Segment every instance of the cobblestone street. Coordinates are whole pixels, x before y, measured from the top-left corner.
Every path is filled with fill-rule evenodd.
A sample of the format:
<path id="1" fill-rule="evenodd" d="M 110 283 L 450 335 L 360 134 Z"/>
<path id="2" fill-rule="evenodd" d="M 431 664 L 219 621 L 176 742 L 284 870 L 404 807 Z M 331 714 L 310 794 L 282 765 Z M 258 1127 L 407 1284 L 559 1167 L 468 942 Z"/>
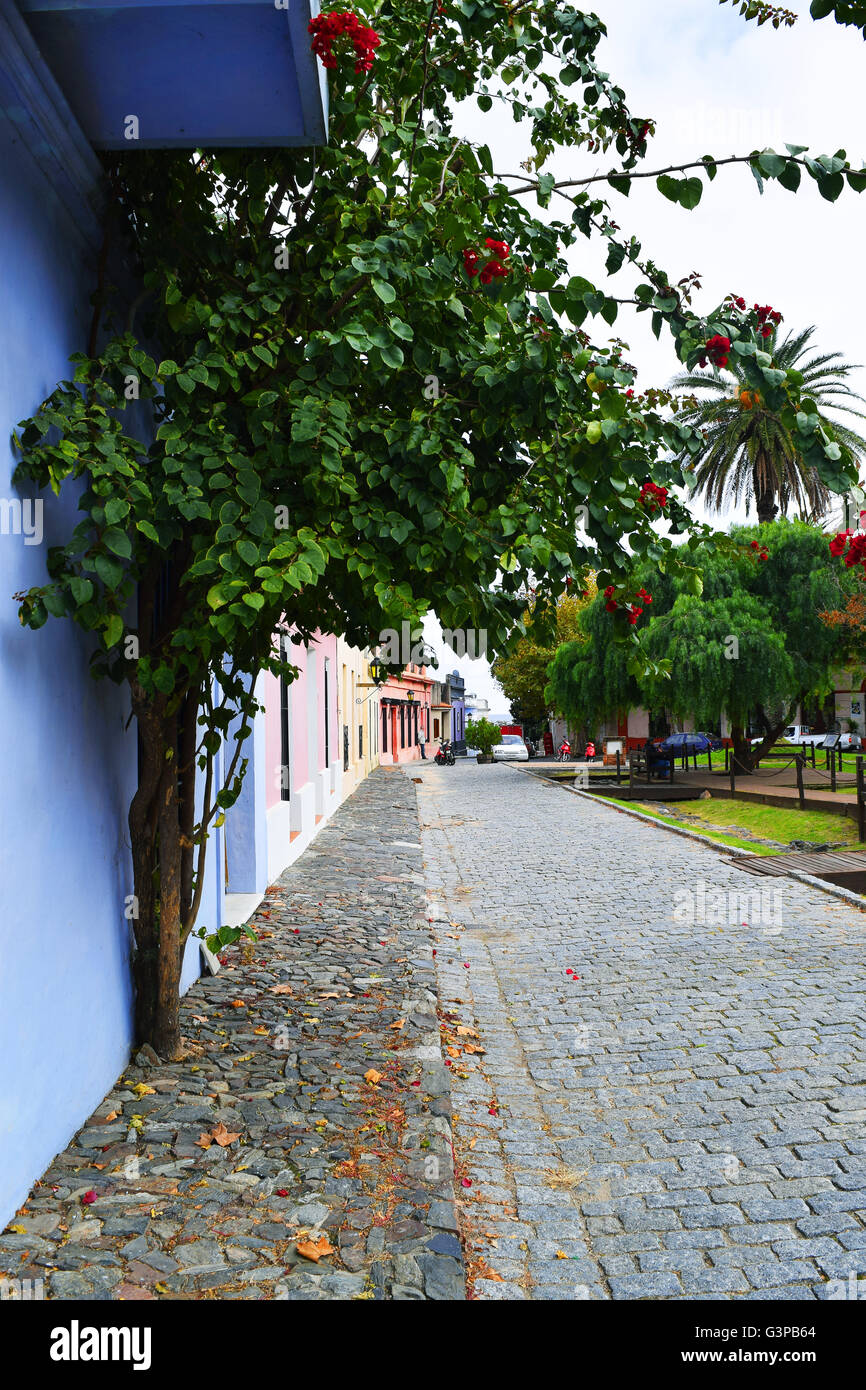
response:
<path id="1" fill-rule="evenodd" d="M 295 865 L 284 873 L 252 920 L 260 940 L 227 949 L 220 974 L 199 980 L 181 1001 L 185 1059 L 169 1064 L 142 1050 L 68 1146 L 52 1163 L 0 1240 L 0 1294 L 10 1298 L 21 1280 L 24 1296 L 60 1299 L 463 1299 L 464 1275 L 454 1213 L 447 1075 L 440 1056 L 431 950 L 424 907 L 414 790 L 397 771 L 376 770 L 342 806 Z"/>
<path id="2" fill-rule="evenodd" d="M 701 895 L 754 893 L 756 880 L 730 866 L 712 849 L 580 797 L 515 768 L 458 764 L 456 768 L 426 767 L 417 790 L 443 1009 L 476 1032 L 486 1052 L 453 1059 L 455 1128 L 463 1221 L 476 1297 L 503 1299 L 808 1299 L 833 1297 L 833 1282 L 866 1271 L 866 919 L 854 906 L 791 879 L 772 880 L 782 895 L 759 923 L 752 909 L 715 922 Z M 675 911 L 677 889 L 695 894 L 694 922 Z"/>

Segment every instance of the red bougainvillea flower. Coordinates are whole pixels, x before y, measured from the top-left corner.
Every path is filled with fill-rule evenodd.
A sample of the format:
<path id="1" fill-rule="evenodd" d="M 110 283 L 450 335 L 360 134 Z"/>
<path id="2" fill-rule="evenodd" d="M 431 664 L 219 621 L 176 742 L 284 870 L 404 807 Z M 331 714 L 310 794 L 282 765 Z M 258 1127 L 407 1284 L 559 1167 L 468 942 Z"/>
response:
<path id="1" fill-rule="evenodd" d="M 330 12 L 313 17 L 308 25 L 308 32 L 313 35 L 312 50 L 320 59 L 326 69 L 336 69 L 338 65 L 333 49 L 333 44 L 336 39 L 346 36 L 351 40 L 356 59 L 354 70 L 356 74 L 369 72 L 373 65 L 375 48 L 382 42 L 374 30 L 363 25 L 353 12 L 342 13 Z"/>
<path id="2" fill-rule="evenodd" d="M 853 533 L 849 530 L 837 534 L 829 543 L 829 549 L 832 556 L 837 557 L 843 554 L 846 548 L 849 539 Z"/>
<path id="3" fill-rule="evenodd" d="M 412 1081 L 410 1084 L 414 1087 L 420 1087 L 420 1081 L 415 1080 L 417 1081 Z"/>
<path id="4" fill-rule="evenodd" d="M 647 482 L 640 488 L 640 502 L 646 511 L 653 512 L 656 508 L 663 511 L 668 497 L 667 489 L 658 486 L 651 482 Z"/>
<path id="5" fill-rule="evenodd" d="M 607 612 L 614 612 L 618 608 L 618 604 L 612 600 L 608 600 L 605 604 L 605 608 Z"/>
<path id="6" fill-rule="evenodd" d="M 632 399 L 634 396 L 634 392 L 633 388 L 628 388 L 625 393 L 626 399 Z"/>
<path id="7" fill-rule="evenodd" d="M 759 550 L 759 543 L 753 539 L 750 543 L 751 549 L 755 550 Z"/>
<path id="8" fill-rule="evenodd" d="M 643 608 L 637 605 L 630 605 L 629 618 L 628 620 L 630 625 L 636 625 L 639 617 L 643 612 Z"/>
<path id="9" fill-rule="evenodd" d="M 82 1195 L 81 1200 L 82 1204 L 89 1205 L 95 1203 L 97 1199 L 97 1194 L 95 1190 L 89 1190 Z"/>
<path id="10" fill-rule="evenodd" d="M 481 284 L 487 285 L 496 279 L 507 277 L 511 269 L 503 263 L 510 257 L 510 248 L 506 242 L 488 237 L 484 240 L 486 248 L 493 253 L 479 269 L 479 252 L 473 247 L 464 248 L 463 252 L 464 268 L 471 279 L 478 275 Z"/>
<path id="11" fill-rule="evenodd" d="M 466 1177 L 461 1180 L 461 1185 L 466 1188 L 473 1186 L 472 1185 L 472 1181 Z"/>
<path id="12" fill-rule="evenodd" d="M 744 298 L 740 296 L 736 296 L 732 295 L 731 298 L 733 303 L 741 310 L 746 310 L 746 302 Z"/>
<path id="13" fill-rule="evenodd" d="M 707 358 L 718 368 L 725 368 L 728 363 L 728 359 L 731 347 L 731 340 L 725 336 L 717 334 L 707 340 L 705 345 Z"/>
<path id="14" fill-rule="evenodd" d="M 645 604 L 652 604 L 652 596 L 643 587 L 638 590 L 638 597 L 642 599 Z"/>
<path id="15" fill-rule="evenodd" d="M 287 1197 L 289 1194 L 288 1190 L 283 1188 L 284 1189 L 278 1189 L 276 1195 L 279 1195 L 281 1197 Z"/>

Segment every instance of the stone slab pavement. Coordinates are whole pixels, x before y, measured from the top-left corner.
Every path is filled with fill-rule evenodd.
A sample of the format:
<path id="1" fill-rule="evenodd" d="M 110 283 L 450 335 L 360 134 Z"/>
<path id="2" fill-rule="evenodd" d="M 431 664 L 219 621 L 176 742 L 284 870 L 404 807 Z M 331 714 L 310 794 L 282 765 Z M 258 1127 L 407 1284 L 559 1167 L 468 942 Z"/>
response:
<path id="1" fill-rule="evenodd" d="M 754 880 L 705 847 L 508 766 L 465 764 L 413 768 L 421 815 L 429 914 L 435 932 L 443 1033 L 452 1075 L 459 1210 L 473 1297 L 485 1299 L 806 1300 L 844 1297 L 841 1282 L 866 1273 L 866 916 L 855 907 L 791 879 Z"/>
<path id="2" fill-rule="evenodd" d="M 440 1052 L 435 975 L 426 911 L 414 787 L 396 770 L 377 770 L 367 778 L 272 889 L 252 921 L 259 940 L 227 949 L 220 974 L 199 980 L 182 1000 L 185 1060 L 168 1064 L 141 1049 L 95 1112 L 52 1163 L 0 1238 L 0 1298 L 109 1299 L 463 1300 L 464 1270 L 455 1217 L 448 1075 Z"/>

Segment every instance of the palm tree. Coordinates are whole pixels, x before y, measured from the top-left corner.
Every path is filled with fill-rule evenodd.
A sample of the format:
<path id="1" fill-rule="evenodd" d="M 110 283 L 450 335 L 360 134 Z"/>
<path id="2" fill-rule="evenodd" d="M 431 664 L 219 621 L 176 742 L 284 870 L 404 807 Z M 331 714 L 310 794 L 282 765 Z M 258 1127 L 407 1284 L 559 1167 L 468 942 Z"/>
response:
<path id="1" fill-rule="evenodd" d="M 700 428 L 705 440 L 699 454 L 692 457 L 697 491 L 703 494 L 710 509 L 720 513 L 727 503 L 755 503 L 759 522 L 771 522 L 780 510 L 786 514 L 793 501 L 802 512 L 821 517 L 829 506 L 831 494 L 813 469 L 805 465 L 795 438 L 744 377 L 743 360 L 732 353 L 727 375 L 698 371 L 682 373 L 670 384 L 673 390 L 704 394 L 680 412 L 679 418 Z M 866 419 L 850 402 L 862 403 L 862 399 L 846 382 L 854 367 L 837 352 L 816 354 L 810 343 L 816 328 L 810 327 L 776 342 L 775 332 L 767 341 L 766 350 L 772 353 L 774 366 L 802 373 L 802 396 L 814 400 L 822 421 L 845 453 L 856 458 L 866 454 L 866 439 L 853 428 L 827 415 L 826 411 L 842 412 Z"/>

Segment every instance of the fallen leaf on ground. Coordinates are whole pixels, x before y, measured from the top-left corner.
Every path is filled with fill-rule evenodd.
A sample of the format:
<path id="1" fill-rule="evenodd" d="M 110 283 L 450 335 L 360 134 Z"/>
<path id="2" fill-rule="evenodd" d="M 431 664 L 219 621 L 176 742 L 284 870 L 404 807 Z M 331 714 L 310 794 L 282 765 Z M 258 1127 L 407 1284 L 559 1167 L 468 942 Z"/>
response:
<path id="1" fill-rule="evenodd" d="M 364 1079 L 371 1085 L 376 1085 L 382 1080 L 382 1074 L 371 1067 L 364 1075 Z"/>
<path id="2" fill-rule="evenodd" d="M 391 1024 L 390 1027 L 391 1030 L 399 1031 L 403 1029 L 407 1019 L 403 1018 Z"/>
<path id="3" fill-rule="evenodd" d="M 265 1026 L 261 1026 L 254 1029 L 254 1033 L 258 1035 L 268 1035 L 269 1030 Z"/>
<path id="4" fill-rule="evenodd" d="M 555 1259 L 566 1259 L 566 1260 L 570 1258 L 564 1251 L 558 1250 L 555 1254 Z"/>
<path id="5" fill-rule="evenodd" d="M 136 1095 L 140 1097 L 147 1095 L 151 1095 L 156 1094 L 155 1089 L 143 1083 L 139 1083 L 132 1088 Z"/>
<path id="6" fill-rule="evenodd" d="M 316 1241 L 308 1240 L 296 1243 L 296 1249 L 298 1254 L 317 1263 L 322 1258 L 334 1253 L 334 1249 L 323 1234 Z"/>
<path id="7" fill-rule="evenodd" d="M 244 1001 L 240 999 L 237 999 L 231 1002 L 231 1007 L 236 1008 L 241 1008 L 245 1006 Z"/>
<path id="8" fill-rule="evenodd" d="M 222 1147 L 226 1147 L 240 1137 L 240 1133 L 229 1132 L 223 1122 L 219 1122 L 213 1131 L 209 1133 L 202 1133 L 199 1140 L 195 1142 L 197 1146 L 207 1149 L 214 1143 Z"/>
<path id="9" fill-rule="evenodd" d="M 104 1119 L 101 1123 L 105 1124 L 109 1123 L 118 1117 L 118 1110 L 112 1110 Z"/>
<path id="10" fill-rule="evenodd" d="M 292 995 L 294 992 L 292 987 L 289 984 L 283 983 L 271 987 L 270 992 L 279 995 Z"/>

